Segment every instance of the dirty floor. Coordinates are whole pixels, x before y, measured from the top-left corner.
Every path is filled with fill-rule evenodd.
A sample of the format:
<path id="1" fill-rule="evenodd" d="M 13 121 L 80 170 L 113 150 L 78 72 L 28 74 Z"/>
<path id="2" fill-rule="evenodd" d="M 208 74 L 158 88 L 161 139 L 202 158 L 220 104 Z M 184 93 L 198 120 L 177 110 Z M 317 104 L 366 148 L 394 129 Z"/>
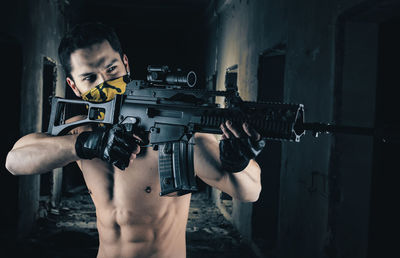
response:
<path id="1" fill-rule="evenodd" d="M 18 257 L 65 258 L 89 258 L 96 257 L 98 244 L 98 234 L 96 228 L 96 223 L 95 210 L 89 195 L 84 192 L 80 192 L 68 197 L 63 198 L 60 209 L 47 211 L 45 207 L 42 209 L 41 214 L 43 218 L 39 220 L 39 227 L 36 233 L 25 240 L 13 254 L 8 254 L 7 258 Z M 187 258 L 204 258 L 223 257 L 235 258 L 243 257 L 250 258 L 255 257 L 250 249 L 242 239 L 240 235 L 211 202 L 207 199 L 203 193 L 197 193 L 192 196 L 189 218 L 187 229 Z"/>

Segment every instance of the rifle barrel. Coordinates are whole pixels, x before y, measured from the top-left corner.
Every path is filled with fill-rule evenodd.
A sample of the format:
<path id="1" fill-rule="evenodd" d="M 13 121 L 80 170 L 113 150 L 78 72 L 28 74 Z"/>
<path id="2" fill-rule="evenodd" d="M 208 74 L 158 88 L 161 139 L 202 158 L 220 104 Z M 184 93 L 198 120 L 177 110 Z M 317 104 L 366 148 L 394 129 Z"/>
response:
<path id="1" fill-rule="evenodd" d="M 297 125 L 303 130 L 312 131 L 316 133 L 337 133 L 352 134 L 361 135 L 376 136 L 376 132 L 375 128 L 362 127 L 350 126 L 341 126 L 329 124 L 319 123 L 304 123 Z"/>

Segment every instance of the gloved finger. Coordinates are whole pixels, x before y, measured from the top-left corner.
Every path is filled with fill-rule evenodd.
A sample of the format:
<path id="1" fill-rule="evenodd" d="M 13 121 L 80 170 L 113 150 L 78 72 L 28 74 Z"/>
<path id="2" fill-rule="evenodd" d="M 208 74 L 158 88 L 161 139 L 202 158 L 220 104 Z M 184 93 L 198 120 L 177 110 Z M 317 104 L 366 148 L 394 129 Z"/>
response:
<path id="1" fill-rule="evenodd" d="M 138 154 L 140 152 L 141 148 L 140 146 L 140 142 L 135 139 L 134 139 L 133 143 L 131 140 L 130 142 L 129 151 L 134 154 Z"/>
<path id="2" fill-rule="evenodd" d="M 116 145 L 126 150 L 126 151 L 130 151 L 132 150 L 132 146 L 130 142 L 122 136 L 120 135 L 115 135 L 114 140 L 114 145 Z"/>
<path id="3" fill-rule="evenodd" d="M 123 138 L 126 139 L 127 139 L 132 146 L 137 145 L 143 144 L 145 142 L 142 139 L 142 138 L 135 134 L 131 134 L 131 133 L 126 132 L 123 134 Z"/>
<path id="4" fill-rule="evenodd" d="M 219 145 L 220 155 L 221 164 L 223 169 L 229 172 L 237 172 L 241 171 L 246 167 L 249 162 L 249 159 L 244 155 L 243 154 L 241 150 L 240 141 L 241 139 L 237 138 L 233 138 L 231 139 L 221 140 Z"/>
<path id="5" fill-rule="evenodd" d="M 260 140 L 261 136 L 257 131 L 246 122 L 247 123 L 243 123 L 242 128 L 243 126 L 243 129 L 248 136 L 255 141 L 256 141 Z"/>
<path id="6" fill-rule="evenodd" d="M 247 158 L 247 159 L 251 159 L 255 157 L 253 152 L 252 149 L 251 141 L 249 137 L 245 137 L 247 138 L 241 138 L 240 141 L 238 149 L 240 149 L 241 154 Z"/>
<path id="7" fill-rule="evenodd" d="M 117 134 L 124 138 L 130 138 L 134 139 L 134 141 L 138 144 L 142 143 L 144 142 L 142 138 L 140 138 L 144 136 L 137 135 L 140 133 L 138 131 L 138 134 L 134 133 L 131 133 L 127 131 L 124 125 L 117 124 L 115 127 L 116 131 L 116 135 Z"/>
<path id="8" fill-rule="evenodd" d="M 116 146 L 113 146 L 111 154 L 111 159 L 114 160 L 119 160 L 128 161 L 128 164 L 130 159 L 131 153 L 131 152 L 126 150 L 123 148 L 119 146 L 115 145 Z"/>
<path id="9" fill-rule="evenodd" d="M 241 128 L 234 124 L 229 120 L 225 122 L 227 129 L 235 136 L 233 137 L 239 138 L 243 136 L 243 133 Z"/>
<path id="10" fill-rule="evenodd" d="M 130 159 L 136 158 L 136 155 L 140 153 L 141 148 L 140 146 L 136 144 L 136 145 L 132 147 L 133 146 L 127 146 L 125 143 L 123 146 L 121 142 L 121 145 L 115 145 L 121 148 L 117 150 L 120 150 L 122 152 L 123 150 L 123 152 L 128 154 Z M 119 142 L 118 144 L 120 144 Z"/>
<path id="11" fill-rule="evenodd" d="M 125 133 L 126 134 L 119 135 L 116 138 L 117 142 L 124 146 L 126 149 L 132 152 L 136 152 L 139 147 L 139 143 L 137 139 L 135 139 L 132 135 Z"/>
<path id="12" fill-rule="evenodd" d="M 138 145 L 136 145 L 136 150 L 135 148 L 132 152 L 132 154 L 136 154 L 134 155 L 138 154 L 139 154 L 139 153 L 141 149 L 142 148 Z"/>
<path id="13" fill-rule="evenodd" d="M 144 142 L 140 136 L 135 134 L 132 135 L 136 143 L 137 142 L 139 144 L 145 143 Z"/>
<path id="14" fill-rule="evenodd" d="M 129 166 L 129 162 L 127 163 L 121 160 L 117 160 L 113 165 L 117 167 L 121 170 L 125 170 L 125 168 Z"/>
<path id="15" fill-rule="evenodd" d="M 223 134 L 223 136 L 225 139 L 229 139 L 234 137 L 234 136 L 230 130 L 228 130 L 228 129 L 224 123 L 223 122 L 220 126 L 221 130 Z"/>

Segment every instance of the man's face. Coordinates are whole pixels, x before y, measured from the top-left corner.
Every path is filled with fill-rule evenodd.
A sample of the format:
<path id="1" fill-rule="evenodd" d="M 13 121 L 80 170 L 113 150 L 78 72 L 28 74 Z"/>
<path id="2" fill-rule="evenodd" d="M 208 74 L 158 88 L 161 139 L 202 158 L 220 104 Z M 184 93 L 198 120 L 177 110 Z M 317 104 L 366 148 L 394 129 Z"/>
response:
<path id="1" fill-rule="evenodd" d="M 82 94 L 99 84 L 105 81 L 123 76 L 129 72 L 129 66 L 127 56 L 123 55 L 122 61 L 119 53 L 113 49 L 106 39 L 102 43 L 98 43 L 86 48 L 76 50 L 70 55 L 71 69 L 71 74 L 72 78 L 67 77 L 67 82 L 74 92 L 76 96 L 81 97 Z"/>

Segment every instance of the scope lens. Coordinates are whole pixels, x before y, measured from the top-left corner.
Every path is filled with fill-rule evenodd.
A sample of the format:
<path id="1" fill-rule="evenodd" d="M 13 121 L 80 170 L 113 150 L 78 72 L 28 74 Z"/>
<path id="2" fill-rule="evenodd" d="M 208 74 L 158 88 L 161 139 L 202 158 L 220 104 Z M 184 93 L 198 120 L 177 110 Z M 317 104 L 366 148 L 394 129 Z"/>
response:
<path id="1" fill-rule="evenodd" d="M 196 74 L 192 71 L 190 71 L 187 76 L 187 85 L 190 87 L 194 87 L 196 83 L 197 79 L 197 78 Z"/>

